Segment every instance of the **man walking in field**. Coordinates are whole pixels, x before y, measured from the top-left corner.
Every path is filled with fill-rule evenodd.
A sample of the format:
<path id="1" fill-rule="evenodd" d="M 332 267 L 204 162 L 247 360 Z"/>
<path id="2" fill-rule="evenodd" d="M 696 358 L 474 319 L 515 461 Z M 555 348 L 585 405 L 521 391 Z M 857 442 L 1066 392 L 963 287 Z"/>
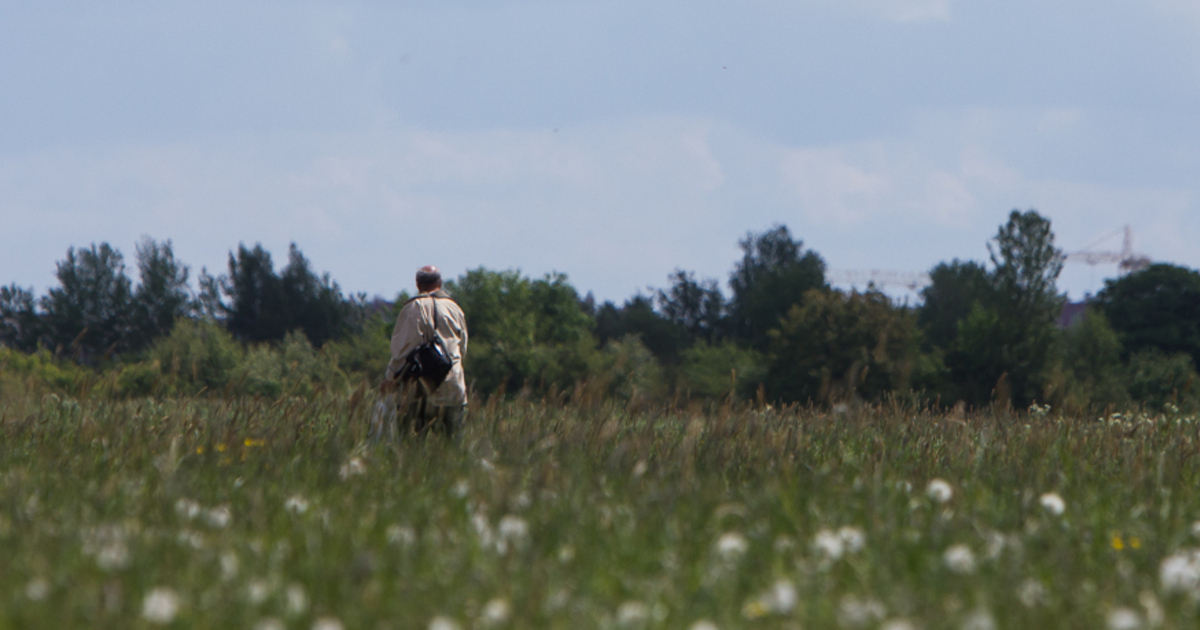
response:
<path id="1" fill-rule="evenodd" d="M 460 430 L 467 402 L 465 378 L 461 362 L 467 349 L 468 335 L 464 314 L 461 309 L 442 288 L 442 280 L 439 270 L 433 266 L 426 266 L 417 271 L 416 278 L 418 295 L 407 302 L 399 313 L 391 340 L 391 359 L 385 371 L 384 388 L 397 393 L 397 423 L 402 436 L 411 433 L 421 434 L 430 429 L 444 433 L 450 439 Z M 431 377 L 429 364 L 447 360 L 451 363 L 442 381 L 435 366 Z M 432 355 L 429 347 L 422 347 L 429 343 L 440 357 Z"/>

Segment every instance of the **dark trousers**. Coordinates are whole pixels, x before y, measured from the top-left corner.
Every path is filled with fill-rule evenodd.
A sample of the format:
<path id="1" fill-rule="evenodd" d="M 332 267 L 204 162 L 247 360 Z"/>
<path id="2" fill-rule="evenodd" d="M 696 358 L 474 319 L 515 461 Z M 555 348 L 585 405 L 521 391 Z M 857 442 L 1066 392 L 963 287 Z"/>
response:
<path id="1" fill-rule="evenodd" d="M 402 438 L 409 435 L 422 435 L 431 432 L 444 434 L 448 439 L 455 439 L 460 431 L 464 415 L 464 407 L 460 405 L 453 405 L 445 406 L 428 404 L 426 399 L 418 396 L 406 403 L 398 406 L 396 418 L 399 434 Z"/>

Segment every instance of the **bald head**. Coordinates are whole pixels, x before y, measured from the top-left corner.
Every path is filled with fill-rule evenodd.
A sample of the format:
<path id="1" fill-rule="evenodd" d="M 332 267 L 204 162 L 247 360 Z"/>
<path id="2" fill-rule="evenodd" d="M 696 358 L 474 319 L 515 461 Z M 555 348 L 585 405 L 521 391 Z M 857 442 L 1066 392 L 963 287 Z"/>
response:
<path id="1" fill-rule="evenodd" d="M 416 284 L 419 292 L 424 293 L 439 289 L 442 285 L 442 278 L 440 272 L 436 266 L 428 265 L 418 269 L 416 276 Z"/>

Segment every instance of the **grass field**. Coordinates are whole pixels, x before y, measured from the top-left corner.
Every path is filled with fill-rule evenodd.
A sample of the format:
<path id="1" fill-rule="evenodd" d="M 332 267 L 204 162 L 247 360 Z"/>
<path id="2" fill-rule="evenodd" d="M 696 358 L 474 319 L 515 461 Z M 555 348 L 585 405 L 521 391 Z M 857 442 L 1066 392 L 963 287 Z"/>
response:
<path id="1" fill-rule="evenodd" d="M 636 410 L 513 401 L 473 409 L 460 446 L 436 440 L 367 446 L 364 441 L 376 396 L 361 393 L 301 400 L 100 400 L 23 396 L 0 399 L 0 627 L 439 628 L 970 628 L 1195 628 L 1200 622 L 1200 518 L 1199 419 L 1178 416 L 1062 418 L 1047 410 L 954 417 L 897 407 L 853 409 L 841 414 L 801 409 Z"/>

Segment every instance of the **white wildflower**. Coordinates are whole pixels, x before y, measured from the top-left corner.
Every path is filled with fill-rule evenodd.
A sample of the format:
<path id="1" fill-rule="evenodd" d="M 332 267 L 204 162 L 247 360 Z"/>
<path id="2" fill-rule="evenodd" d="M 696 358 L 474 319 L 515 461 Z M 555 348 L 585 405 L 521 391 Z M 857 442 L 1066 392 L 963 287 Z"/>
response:
<path id="1" fill-rule="evenodd" d="M 892 619 L 885 622 L 880 626 L 880 630 L 916 630 L 916 626 L 912 622 L 907 619 L 901 618 Z"/>
<path id="2" fill-rule="evenodd" d="M 995 619 L 989 611 L 985 609 L 977 609 L 970 614 L 965 618 L 962 626 L 962 630 L 996 630 L 997 626 Z"/>
<path id="3" fill-rule="evenodd" d="M 1150 591 L 1146 590 L 1139 593 L 1139 601 L 1146 612 L 1145 618 L 1148 626 L 1153 627 L 1157 627 L 1161 625 L 1165 618 L 1165 613 L 1157 597 Z"/>
<path id="4" fill-rule="evenodd" d="M 308 600 L 303 587 L 298 584 L 290 584 L 286 590 L 286 611 L 289 616 L 298 616 L 304 614 L 308 608 Z"/>
<path id="5" fill-rule="evenodd" d="M 862 628 L 872 624 L 886 617 L 886 609 L 880 601 L 869 598 L 863 600 L 853 596 L 846 596 L 839 601 L 837 616 L 840 625 L 853 628 Z"/>
<path id="6" fill-rule="evenodd" d="M 1061 516 L 1065 511 L 1065 501 L 1056 493 L 1045 493 L 1039 498 L 1039 502 L 1046 512 L 1054 516 Z"/>
<path id="7" fill-rule="evenodd" d="M 351 477 L 363 475 L 366 471 L 366 467 L 362 459 L 354 457 L 342 465 L 339 471 L 339 478 L 345 480 Z"/>
<path id="8" fill-rule="evenodd" d="M 192 500 L 185 498 L 179 498 L 175 504 L 175 510 L 178 515 L 186 520 L 191 520 L 198 516 L 202 511 L 202 506 L 198 503 Z"/>
<path id="9" fill-rule="evenodd" d="M 564 545 L 559 548 L 557 556 L 559 561 L 564 564 L 571 562 L 575 557 L 576 552 L 574 547 L 570 545 Z"/>
<path id="10" fill-rule="evenodd" d="M 1163 560 L 1160 566 L 1160 580 L 1163 590 L 1169 593 L 1185 593 L 1195 595 L 1200 595 L 1200 551 L 1194 550 L 1182 550 Z"/>
<path id="11" fill-rule="evenodd" d="M 824 529 L 817 532 L 814 538 L 812 545 L 814 549 L 830 560 L 838 560 L 844 555 L 845 549 L 845 543 L 842 537 L 831 530 Z"/>
<path id="12" fill-rule="evenodd" d="M 452 619 L 442 616 L 437 616 L 430 620 L 428 627 L 428 630 L 459 630 L 460 628 L 459 624 Z"/>
<path id="13" fill-rule="evenodd" d="M 344 630 L 344 627 L 342 623 L 339 619 L 332 617 L 322 617 L 315 620 L 312 627 L 312 630 Z"/>
<path id="14" fill-rule="evenodd" d="M 151 623 L 163 625 L 171 623 L 178 613 L 181 605 L 180 597 L 171 588 L 159 587 L 147 594 L 143 602 L 142 616 Z"/>
<path id="15" fill-rule="evenodd" d="M 181 530 L 176 536 L 176 541 L 181 545 L 187 546 L 197 550 L 204 548 L 204 539 L 202 535 L 197 532 L 189 530 Z"/>
<path id="16" fill-rule="evenodd" d="M 237 576 L 239 568 L 239 560 L 237 555 L 231 551 L 226 551 L 221 554 L 219 559 L 222 575 L 222 580 L 229 582 Z"/>
<path id="17" fill-rule="evenodd" d="M 247 598 L 251 604 L 257 605 L 265 601 L 271 593 L 272 587 L 267 581 L 257 579 L 250 581 L 247 585 Z"/>
<path id="18" fill-rule="evenodd" d="M 952 572 L 962 574 L 970 574 L 975 572 L 976 568 L 976 562 L 974 554 L 969 547 L 963 544 L 958 544 L 952 546 L 946 550 L 943 556 L 944 563 Z"/>
<path id="19" fill-rule="evenodd" d="M 284 504 L 285 510 L 293 514 L 304 514 L 310 507 L 309 501 L 302 496 L 297 494 L 287 499 Z"/>
<path id="20" fill-rule="evenodd" d="M 205 511 L 205 520 L 210 527 L 217 528 L 225 528 L 230 524 L 232 517 L 231 509 L 227 506 L 219 506 Z"/>
<path id="21" fill-rule="evenodd" d="M 1200 520 L 1192 522 L 1191 528 L 1191 532 L 1194 537 L 1200 538 Z"/>
<path id="22" fill-rule="evenodd" d="M 928 483 L 926 490 L 927 496 L 937 503 L 945 503 L 951 500 L 954 492 L 952 486 L 947 482 L 939 478 L 935 478 Z"/>
<path id="23" fill-rule="evenodd" d="M 470 491 L 470 486 L 466 479 L 461 479 L 456 482 L 452 489 L 452 494 L 458 498 L 465 498 Z"/>
<path id="24" fill-rule="evenodd" d="M 507 600 L 503 598 L 494 598 L 486 603 L 481 614 L 481 621 L 485 627 L 497 627 L 502 625 L 507 622 L 511 614 L 511 608 Z"/>
<path id="25" fill-rule="evenodd" d="M 108 571 L 122 569 L 128 566 L 131 560 L 129 551 L 124 541 L 118 540 L 114 540 L 103 545 L 95 554 L 95 558 L 97 565 L 101 570 Z"/>
<path id="26" fill-rule="evenodd" d="M 1030 578 L 1021 583 L 1017 590 L 1017 598 L 1025 607 L 1030 608 L 1045 604 L 1048 598 L 1048 593 L 1045 587 L 1040 581 Z"/>
<path id="27" fill-rule="evenodd" d="M 621 627 L 636 627 L 644 624 L 650 619 L 650 610 L 647 605 L 639 601 L 625 601 L 618 607 L 617 616 L 617 624 Z"/>
<path id="28" fill-rule="evenodd" d="M 856 553 L 862 550 L 865 545 L 865 536 L 862 530 L 856 527 L 846 526 L 839 529 L 837 533 L 844 544 L 844 548 L 847 553 Z"/>
<path id="29" fill-rule="evenodd" d="M 511 514 L 502 517 L 497 526 L 497 539 L 496 543 L 498 551 L 502 554 L 506 554 L 510 547 L 517 548 L 523 547 L 528 541 L 529 534 L 527 522 L 520 517 Z"/>
<path id="30" fill-rule="evenodd" d="M 706 619 L 701 619 L 693 623 L 689 628 L 689 630 L 720 630 L 716 624 Z"/>
<path id="31" fill-rule="evenodd" d="M 779 580 L 773 586 L 769 594 L 770 601 L 770 605 L 773 611 L 779 614 L 787 614 L 792 612 L 795 608 L 798 601 L 798 595 L 795 587 L 789 580 Z"/>
<path id="32" fill-rule="evenodd" d="M 1143 626 L 1143 622 L 1139 613 L 1134 610 L 1122 607 L 1118 607 L 1110 611 L 1106 617 L 1106 625 L 1109 630 L 1140 630 Z"/>
<path id="33" fill-rule="evenodd" d="M 749 546 L 747 541 L 744 536 L 736 532 L 726 532 L 719 537 L 715 545 L 717 554 L 726 562 L 736 561 L 747 553 Z"/>
<path id="34" fill-rule="evenodd" d="M 42 601 L 48 596 L 50 589 L 49 583 L 44 578 L 33 578 L 26 586 L 24 591 L 27 598 L 33 601 Z"/>
<path id="35" fill-rule="evenodd" d="M 416 534 L 412 527 L 405 525 L 397 525 L 390 525 L 386 531 L 387 541 L 392 544 L 397 544 L 406 547 L 412 546 L 416 541 Z"/>
<path id="36" fill-rule="evenodd" d="M 261 620 L 254 625 L 254 630 L 286 630 L 286 625 L 281 620 L 271 617 L 261 619 Z"/>

